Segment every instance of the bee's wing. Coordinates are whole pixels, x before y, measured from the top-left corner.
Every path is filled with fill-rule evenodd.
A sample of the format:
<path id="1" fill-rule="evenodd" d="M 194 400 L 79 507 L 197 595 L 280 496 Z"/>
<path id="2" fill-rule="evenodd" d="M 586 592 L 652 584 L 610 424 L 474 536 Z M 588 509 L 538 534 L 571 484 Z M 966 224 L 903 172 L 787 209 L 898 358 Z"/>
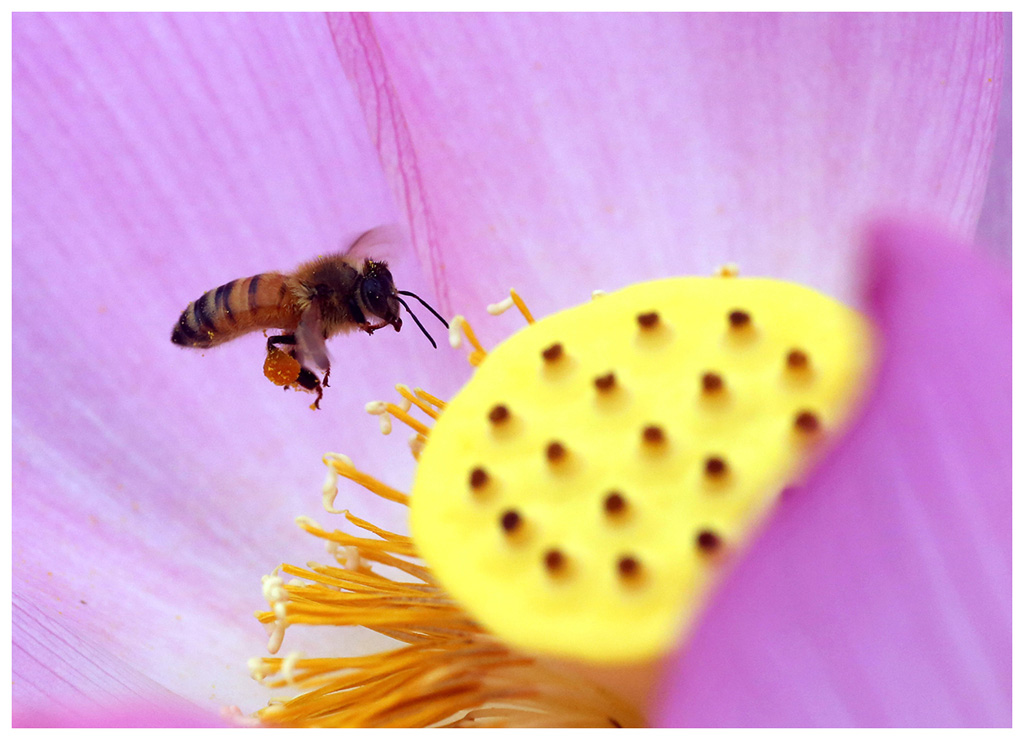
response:
<path id="1" fill-rule="evenodd" d="M 369 258 L 379 261 L 393 259 L 407 247 L 408 241 L 402 229 L 396 224 L 390 224 L 375 227 L 357 236 L 345 252 L 345 256 L 362 260 Z"/>
<path id="2" fill-rule="evenodd" d="M 304 313 L 295 331 L 296 345 L 296 358 L 303 367 L 315 366 L 324 371 L 330 371 L 330 362 L 326 347 L 319 308 L 314 301 Z"/>

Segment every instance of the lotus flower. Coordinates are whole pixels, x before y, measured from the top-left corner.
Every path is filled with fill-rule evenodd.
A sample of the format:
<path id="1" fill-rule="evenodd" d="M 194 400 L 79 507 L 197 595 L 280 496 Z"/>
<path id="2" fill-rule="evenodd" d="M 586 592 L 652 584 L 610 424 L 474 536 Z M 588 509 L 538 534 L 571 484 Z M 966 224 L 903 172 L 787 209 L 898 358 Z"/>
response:
<path id="1" fill-rule="evenodd" d="M 374 225 L 398 221 L 409 228 L 412 246 L 390 256 L 396 281 L 437 302 L 443 314 L 466 313 L 489 345 L 509 332 L 508 324 L 484 318 L 483 307 L 516 286 L 539 316 L 585 300 L 590 291 L 672 274 L 706 274 L 729 260 L 751 273 L 802 282 L 871 311 L 884 333 L 887 360 L 862 420 L 806 487 L 787 500 L 722 589 L 663 681 L 651 722 L 672 725 L 1009 725 L 1009 435 L 1008 192 L 1009 113 L 998 115 L 1008 23 L 991 15 L 484 15 L 21 15 L 14 17 L 13 701 L 16 724 L 204 724 L 230 704 L 252 713 L 269 698 L 244 669 L 264 639 L 250 613 L 260 606 L 259 576 L 278 564 L 316 557 L 292 519 L 317 507 L 323 451 L 341 450 L 397 488 L 408 489 L 415 464 L 400 444 L 377 438 L 362 406 L 403 381 L 450 397 L 469 375 L 462 357 L 408 333 L 345 337 L 332 343 L 336 367 L 320 413 L 261 378 L 258 335 L 203 353 L 182 351 L 167 339 L 187 301 L 232 278 L 293 266 Z M 341 631 L 296 638 L 289 648 L 315 654 L 363 654 L 375 646 L 364 637 Z M 1004 268 L 983 268 L 966 247 L 977 231 L 990 241 Z M 393 510 L 372 499 L 360 501 L 360 515 L 401 530 Z M 877 215 L 928 224 L 864 230 Z"/>

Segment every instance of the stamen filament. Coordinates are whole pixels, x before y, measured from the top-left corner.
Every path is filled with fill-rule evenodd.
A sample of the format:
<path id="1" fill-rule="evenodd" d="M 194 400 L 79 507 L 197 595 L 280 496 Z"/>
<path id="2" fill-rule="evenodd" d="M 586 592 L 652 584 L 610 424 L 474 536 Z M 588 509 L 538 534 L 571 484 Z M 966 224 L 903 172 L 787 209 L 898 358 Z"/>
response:
<path id="1" fill-rule="evenodd" d="M 461 315 L 457 315 L 452 319 L 449 330 L 449 337 L 450 343 L 453 348 L 460 347 L 463 333 L 474 349 L 467 358 L 472 366 L 477 366 L 487 357 L 487 352 L 479 342 L 474 332 L 465 317 Z"/>
<path id="2" fill-rule="evenodd" d="M 312 520 L 307 517 L 296 517 L 296 523 L 310 534 L 337 543 L 342 546 L 355 546 L 360 548 L 361 553 L 377 550 L 416 557 L 416 552 L 411 539 L 397 535 L 387 540 L 377 540 L 362 538 L 336 530 L 330 532 L 321 528 Z"/>
<path id="3" fill-rule="evenodd" d="M 489 304 L 485 309 L 492 315 L 500 315 L 506 311 L 514 305 L 516 306 L 528 324 L 534 324 L 535 320 L 524 302 L 514 288 L 510 288 L 508 297 L 494 304 Z"/>
<path id="4" fill-rule="evenodd" d="M 448 403 L 440 399 L 425 391 L 421 388 L 417 387 L 412 390 L 417 396 L 443 411 Z"/>
<path id="5" fill-rule="evenodd" d="M 433 419 L 439 418 L 439 412 L 431 405 L 427 402 L 415 396 L 408 386 L 403 384 L 397 384 L 395 387 L 399 394 L 410 403 L 415 405 Z"/>
<path id="6" fill-rule="evenodd" d="M 510 296 L 528 324 L 532 324 L 536 321 L 525 304 L 514 288 L 510 288 Z"/>
<path id="7" fill-rule="evenodd" d="M 387 412 L 396 419 L 406 424 L 412 429 L 425 437 L 429 437 L 430 432 L 430 428 L 412 417 L 404 410 L 399 406 L 392 403 L 386 403 Z"/>
<path id="8" fill-rule="evenodd" d="M 338 475 L 353 481 L 380 497 L 388 500 L 408 506 L 409 502 L 409 496 L 393 488 L 357 469 L 348 457 L 335 453 L 328 453 L 323 456 L 323 462 Z M 332 509 L 328 508 L 331 513 L 341 513 Z"/>

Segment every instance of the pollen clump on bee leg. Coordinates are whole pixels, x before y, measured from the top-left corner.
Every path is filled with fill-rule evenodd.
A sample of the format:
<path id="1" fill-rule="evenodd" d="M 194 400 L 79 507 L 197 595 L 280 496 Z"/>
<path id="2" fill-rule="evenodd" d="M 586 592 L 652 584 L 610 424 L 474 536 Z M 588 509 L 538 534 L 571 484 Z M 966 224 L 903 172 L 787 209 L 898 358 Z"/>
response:
<path id="1" fill-rule="evenodd" d="M 470 381 L 439 416 L 421 453 L 411 501 L 411 526 L 416 547 L 444 587 L 489 631 L 522 650 L 601 665 L 636 664 L 663 656 L 689 628 L 725 558 L 742 547 L 784 487 L 798 479 L 823 446 L 808 443 L 843 427 L 872 367 L 872 332 L 861 315 L 801 285 L 732 275 L 728 278 L 678 278 L 636 285 L 529 325 L 488 353 Z M 514 409 L 515 432 L 493 435 L 495 408 Z M 571 346 L 572 363 L 557 375 L 549 370 Z M 510 525 L 529 521 L 529 536 L 509 537 Z M 611 390 L 622 390 L 622 404 L 606 403 Z"/>
<path id="2" fill-rule="evenodd" d="M 277 386 L 292 386 L 297 382 L 301 368 L 300 363 L 289 353 L 275 346 L 269 346 L 264 365 L 264 375 Z"/>

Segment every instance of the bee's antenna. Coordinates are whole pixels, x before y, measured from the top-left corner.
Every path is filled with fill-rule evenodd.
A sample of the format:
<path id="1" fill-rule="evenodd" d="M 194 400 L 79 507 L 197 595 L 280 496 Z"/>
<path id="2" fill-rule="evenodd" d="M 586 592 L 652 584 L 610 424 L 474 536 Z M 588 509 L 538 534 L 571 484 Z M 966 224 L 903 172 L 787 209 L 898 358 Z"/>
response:
<path id="1" fill-rule="evenodd" d="M 427 331 L 419 320 L 411 310 L 409 306 L 402 298 L 398 297 L 397 300 L 401 303 L 417 325 L 431 343 L 434 348 L 437 348 L 436 342 Z"/>
<path id="2" fill-rule="evenodd" d="M 415 298 L 425 307 L 444 325 L 446 329 L 449 328 L 448 322 L 434 309 L 425 301 L 414 293 L 407 291 L 396 291 L 397 293 Z M 402 302 L 404 306 L 408 309 L 408 305 Z"/>

